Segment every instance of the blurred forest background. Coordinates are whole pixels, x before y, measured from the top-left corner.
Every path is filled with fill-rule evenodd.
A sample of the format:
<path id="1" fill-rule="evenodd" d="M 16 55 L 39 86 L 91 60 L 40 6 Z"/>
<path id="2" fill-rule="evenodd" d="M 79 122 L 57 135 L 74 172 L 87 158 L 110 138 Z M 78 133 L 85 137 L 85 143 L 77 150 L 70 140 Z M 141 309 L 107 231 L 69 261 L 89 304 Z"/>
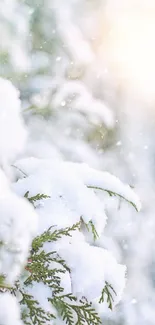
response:
<path id="1" fill-rule="evenodd" d="M 0 0 L 0 75 L 11 80 L 15 86 L 20 89 L 23 106 L 23 115 L 29 128 L 31 140 L 27 149 L 27 155 L 43 158 L 61 159 L 87 163 L 93 167 L 111 172 L 135 188 L 142 201 L 143 208 L 141 213 L 137 214 L 134 210 L 124 203 L 110 199 L 108 208 L 109 214 L 109 221 L 102 241 L 102 245 L 112 251 L 119 262 L 126 264 L 128 269 L 127 284 L 122 303 L 113 312 L 106 316 L 103 323 L 113 325 L 153 325 L 155 318 L 155 199 L 155 147 L 154 143 L 155 111 L 155 8 L 154 0 L 123 0 L 66 0 Z"/>

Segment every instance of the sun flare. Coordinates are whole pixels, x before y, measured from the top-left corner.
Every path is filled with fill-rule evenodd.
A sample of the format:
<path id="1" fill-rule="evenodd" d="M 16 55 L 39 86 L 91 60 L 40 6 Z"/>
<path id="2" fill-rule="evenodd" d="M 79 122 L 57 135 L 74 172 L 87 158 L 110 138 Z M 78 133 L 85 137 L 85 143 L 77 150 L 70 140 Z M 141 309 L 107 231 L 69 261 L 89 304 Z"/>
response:
<path id="1" fill-rule="evenodd" d="M 98 54 L 102 60 L 107 65 L 109 70 L 117 80 L 123 84 L 128 86 L 141 95 L 144 95 L 148 97 L 155 97 L 155 3 L 148 1 L 134 1 L 131 0 L 127 1 L 118 1 L 116 5 L 114 3 L 110 6 L 111 0 L 102 15 L 101 24 L 102 35 L 98 45 Z"/>

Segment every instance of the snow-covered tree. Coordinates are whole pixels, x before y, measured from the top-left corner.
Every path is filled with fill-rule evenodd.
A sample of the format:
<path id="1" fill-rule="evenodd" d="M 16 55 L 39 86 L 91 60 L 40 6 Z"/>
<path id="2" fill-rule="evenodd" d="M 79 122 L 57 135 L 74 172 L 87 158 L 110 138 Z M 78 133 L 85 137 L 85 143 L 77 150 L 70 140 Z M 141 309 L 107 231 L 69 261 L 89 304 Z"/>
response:
<path id="1" fill-rule="evenodd" d="M 132 69 L 131 61 L 138 60 L 138 54 L 143 45 L 143 37 L 140 43 L 136 40 L 144 24 L 134 16 L 134 20 L 128 18 L 128 13 L 133 13 L 133 4 L 143 7 L 145 13 L 149 12 L 144 8 L 151 5 L 153 15 L 153 1 L 128 1 L 118 0 L 117 2 L 100 0 L 95 1 L 79 0 L 32 0 L 1 0 L 0 26 L 1 34 L 0 54 L 1 76 L 11 80 L 20 91 L 22 100 L 21 119 L 20 110 L 20 102 L 16 91 L 8 81 L 0 80 L 1 117 L 0 122 L 0 166 L 12 183 L 7 189 L 7 196 L 26 197 L 35 208 L 35 214 L 39 215 L 39 220 L 49 220 L 48 228 L 52 224 L 57 225 L 56 230 L 70 228 L 80 223 L 80 230 L 71 231 L 71 236 L 83 237 L 84 246 L 80 246 L 86 253 L 85 244 L 93 248 L 102 247 L 114 255 L 118 263 L 127 264 L 128 274 L 127 286 L 119 313 L 119 307 L 109 315 L 114 318 L 114 323 L 120 324 L 121 317 L 123 324 L 137 325 L 140 320 L 145 325 L 151 325 L 154 320 L 154 270 L 152 258 L 154 254 L 154 211 L 149 202 L 154 201 L 153 149 L 151 128 L 154 129 L 154 115 L 149 113 L 153 104 L 146 105 L 144 94 L 152 94 L 154 82 L 145 81 L 145 73 L 148 66 L 140 65 L 146 52 L 141 53 L 139 64 Z M 94 183 L 97 189 L 86 188 L 91 184 L 83 182 L 85 175 L 84 169 L 95 175 L 91 167 L 111 172 L 137 189 L 143 199 L 144 211 L 140 214 L 134 213 L 133 207 L 120 198 L 110 197 Z M 18 288 L 18 280 L 22 284 L 26 277 L 30 277 L 33 266 L 31 253 L 24 252 L 25 259 L 22 263 L 24 269 L 24 261 L 29 258 L 27 269 L 19 273 L 25 278 L 13 280 L 18 301 L 22 301 Z M 92 219 L 94 208 L 98 215 L 102 214 L 102 227 L 95 218 L 97 224 L 93 226 L 91 222 L 81 219 L 81 214 L 91 215 Z M 33 245 L 36 236 L 41 240 L 42 231 L 47 230 L 46 224 L 43 230 L 31 230 L 29 236 L 29 247 Z M 145 28 L 144 37 L 151 59 L 155 51 L 149 51 L 149 41 L 152 45 L 153 35 L 146 38 L 149 28 Z M 69 190 L 65 184 L 69 184 L 74 202 L 78 196 L 81 203 L 75 207 L 67 194 Z M 137 87 L 133 98 L 131 89 L 140 84 L 143 88 L 141 100 L 135 98 L 140 91 Z M 125 82 L 125 88 L 121 88 L 126 71 L 130 78 L 130 92 Z M 126 64 L 122 67 L 122 53 L 127 53 L 130 65 Z M 12 296 L 8 299 L 8 293 L 2 298 L 12 301 L 14 311 L 18 307 Z M 46 291 L 39 285 L 31 294 L 37 300 L 34 293 Z M 84 205 L 79 190 L 85 198 L 88 194 L 89 205 Z M 108 217 L 106 226 L 102 234 L 105 222 L 104 209 Z M 68 163 L 68 161 L 88 164 L 89 166 Z M 45 217 L 51 208 L 54 216 Z M 67 241 L 70 237 L 63 236 L 60 242 Z M 122 20 L 122 7 L 124 11 L 126 19 Z M 154 30 L 150 17 L 150 32 Z M 115 191 L 114 187 L 108 187 L 108 192 Z M 143 75 L 139 78 L 139 70 L 143 70 Z M 99 177 L 107 179 L 105 172 Z M 115 37 L 121 32 L 125 37 Z M 142 27 L 136 34 L 136 26 Z M 10 198 L 10 210 L 14 210 Z M 50 245 L 60 245 L 58 241 Z M 152 60 L 148 61 L 150 70 Z M 59 181 L 55 180 L 58 172 Z M 120 42 L 116 49 L 118 38 Z M 68 270 L 63 277 L 68 276 Z M 140 286 L 143 282 L 143 292 Z M 149 115 L 150 122 L 146 123 Z M 106 325 L 105 314 L 103 318 Z M 130 5 L 130 10 L 125 9 Z M 54 206 L 54 202 L 60 203 Z M 64 212 L 66 218 L 62 217 Z M 58 246 L 54 248 L 60 250 Z"/>
<path id="2" fill-rule="evenodd" d="M 16 157 L 21 147 L 21 141 L 26 132 L 20 109 L 19 93 L 9 81 L 1 79 L 1 88 L 0 107 L 1 137 L 2 141 L 1 150 L 2 169 L 7 166 L 8 177 L 13 179 L 9 182 L 1 169 L 0 212 L 0 243 L 0 277 L 1 297 L 0 320 L 1 324 L 22 324 L 19 314 L 21 310 L 21 318 L 25 324 L 60 324 L 60 322 L 68 324 L 101 324 L 100 317 L 108 308 L 112 309 L 120 300 L 125 284 L 125 266 L 118 264 L 111 253 L 95 242 L 103 233 L 107 218 L 103 200 L 97 196 L 97 191 L 105 191 L 111 196 L 116 195 L 131 203 L 136 209 L 140 210 L 140 202 L 136 195 L 128 185 L 124 185 L 120 180 L 106 172 L 97 171 L 84 164 L 60 161 L 55 163 L 52 159 L 24 158 L 16 161 Z M 12 110 L 10 114 L 10 97 Z M 9 130 L 12 139 L 8 138 Z M 8 304 L 10 308 L 8 314 Z"/>

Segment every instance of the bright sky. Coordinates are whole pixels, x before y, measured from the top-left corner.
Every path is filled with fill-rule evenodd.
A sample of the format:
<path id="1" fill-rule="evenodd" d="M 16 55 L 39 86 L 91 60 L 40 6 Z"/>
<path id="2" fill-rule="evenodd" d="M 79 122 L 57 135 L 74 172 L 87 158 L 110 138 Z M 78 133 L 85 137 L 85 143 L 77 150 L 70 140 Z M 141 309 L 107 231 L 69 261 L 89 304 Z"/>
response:
<path id="1" fill-rule="evenodd" d="M 114 75 L 116 79 L 121 80 L 122 83 L 131 87 L 142 95 L 148 97 L 155 98 L 155 1 L 149 0 L 118 0 L 116 1 L 108 0 L 107 5 L 106 14 L 105 12 L 101 14 L 101 24 L 102 36 L 100 40 L 100 48 L 99 52 L 100 57 L 103 61 L 105 60 L 110 70 Z"/>

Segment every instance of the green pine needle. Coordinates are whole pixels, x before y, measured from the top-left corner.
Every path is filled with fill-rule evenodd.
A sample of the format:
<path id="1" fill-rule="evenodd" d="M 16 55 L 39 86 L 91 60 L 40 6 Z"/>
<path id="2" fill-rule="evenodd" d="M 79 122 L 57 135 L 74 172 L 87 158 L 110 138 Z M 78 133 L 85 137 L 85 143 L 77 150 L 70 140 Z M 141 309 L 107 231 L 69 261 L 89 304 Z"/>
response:
<path id="1" fill-rule="evenodd" d="M 105 282 L 105 287 L 103 288 L 101 296 L 99 300 L 99 303 L 103 303 L 105 301 L 105 297 L 106 295 L 108 306 L 112 311 L 113 305 L 112 307 L 114 299 L 113 296 L 113 294 L 116 295 L 116 293 L 112 286 L 107 282 Z"/>

